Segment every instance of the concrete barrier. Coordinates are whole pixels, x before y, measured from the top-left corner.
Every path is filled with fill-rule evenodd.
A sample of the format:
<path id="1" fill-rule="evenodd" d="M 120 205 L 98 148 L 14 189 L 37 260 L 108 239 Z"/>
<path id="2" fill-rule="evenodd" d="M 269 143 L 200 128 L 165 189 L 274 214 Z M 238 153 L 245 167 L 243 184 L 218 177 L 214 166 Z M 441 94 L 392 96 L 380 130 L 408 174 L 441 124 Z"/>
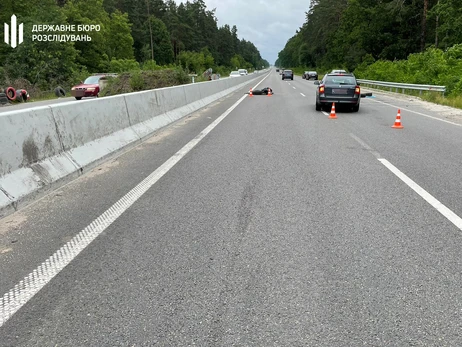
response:
<path id="1" fill-rule="evenodd" d="M 52 106 L 51 108 L 57 124 L 57 129 L 62 145 L 63 150 L 72 158 L 79 168 L 83 168 L 97 161 L 104 160 L 107 156 L 133 142 L 140 139 L 130 126 L 129 118 L 126 105 L 123 97 L 115 96 L 80 103 L 76 108 L 76 102 L 63 103 L 56 107 Z"/>
<path id="2" fill-rule="evenodd" d="M 155 131 L 241 88 L 262 75 L 255 74 L 236 78 L 230 78 L 114 96 L 80 102 L 74 101 L 52 105 L 0 113 L 0 218 L 18 209 L 20 204 L 24 206 L 49 190 L 54 189 L 96 166 L 105 160 L 116 155 L 120 150 L 137 144 Z"/>
<path id="3" fill-rule="evenodd" d="M 38 107 L 21 111 L 14 111 L 3 113 L 0 117 L 0 190 L 4 196 L 0 196 L 0 208 L 11 205 L 10 207 L 15 208 L 18 201 L 67 175 L 76 170 L 76 166 L 64 155 L 58 134 L 56 130 L 57 126 L 50 107 Z"/>

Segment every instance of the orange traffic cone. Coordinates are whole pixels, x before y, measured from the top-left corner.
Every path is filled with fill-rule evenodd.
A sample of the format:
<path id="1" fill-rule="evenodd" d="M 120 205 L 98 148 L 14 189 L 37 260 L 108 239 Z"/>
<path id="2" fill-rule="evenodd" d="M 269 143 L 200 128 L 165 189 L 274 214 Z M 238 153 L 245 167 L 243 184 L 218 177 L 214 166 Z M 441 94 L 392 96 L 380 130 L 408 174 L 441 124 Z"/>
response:
<path id="1" fill-rule="evenodd" d="M 335 103 L 332 104 L 331 112 L 329 116 L 330 119 L 337 119 L 336 113 L 335 110 Z"/>
<path id="2" fill-rule="evenodd" d="M 272 96 L 272 89 L 270 88 L 268 88 L 268 92 L 267 96 Z"/>
<path id="3" fill-rule="evenodd" d="M 392 128 L 402 129 L 404 128 L 401 124 L 401 116 L 400 109 L 398 109 L 398 111 L 394 125 L 393 124 Z"/>
<path id="4" fill-rule="evenodd" d="M 249 97 L 253 97 L 252 87 L 251 89 L 250 87 Z"/>

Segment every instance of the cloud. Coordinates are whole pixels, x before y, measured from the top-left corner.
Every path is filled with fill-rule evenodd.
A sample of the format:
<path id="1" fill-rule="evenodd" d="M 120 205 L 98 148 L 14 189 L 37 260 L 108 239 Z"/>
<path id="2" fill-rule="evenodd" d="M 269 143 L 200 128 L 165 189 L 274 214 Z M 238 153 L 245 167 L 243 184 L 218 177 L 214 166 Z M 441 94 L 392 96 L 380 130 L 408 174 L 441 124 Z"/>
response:
<path id="1" fill-rule="evenodd" d="M 272 64 L 274 63 L 277 58 L 278 54 L 284 47 L 288 39 L 295 35 L 296 31 L 302 26 L 306 19 L 306 13 L 309 9 L 310 1 L 286 0 L 277 2 L 272 0 L 267 1 L 261 0 L 248 1 L 240 0 L 204 0 L 208 10 L 216 9 L 215 14 L 218 20 L 218 27 L 228 24 L 231 27 L 236 24 L 239 38 L 252 42 L 260 52 L 261 56 Z M 175 0 L 178 4 L 186 1 Z"/>

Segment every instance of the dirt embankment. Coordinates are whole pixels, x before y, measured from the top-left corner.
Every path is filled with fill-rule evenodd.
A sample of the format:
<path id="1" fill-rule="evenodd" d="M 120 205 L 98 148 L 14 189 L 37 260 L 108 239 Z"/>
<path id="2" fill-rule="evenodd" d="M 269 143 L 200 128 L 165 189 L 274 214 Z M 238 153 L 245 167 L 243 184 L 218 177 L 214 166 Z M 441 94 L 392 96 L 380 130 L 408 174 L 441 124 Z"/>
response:
<path id="1" fill-rule="evenodd" d="M 101 91 L 100 96 L 106 96 L 139 91 L 175 86 L 189 83 L 190 79 L 186 73 L 180 70 L 170 69 L 165 70 L 143 71 L 129 73 L 122 73 L 116 78 L 110 80 L 104 90 Z"/>

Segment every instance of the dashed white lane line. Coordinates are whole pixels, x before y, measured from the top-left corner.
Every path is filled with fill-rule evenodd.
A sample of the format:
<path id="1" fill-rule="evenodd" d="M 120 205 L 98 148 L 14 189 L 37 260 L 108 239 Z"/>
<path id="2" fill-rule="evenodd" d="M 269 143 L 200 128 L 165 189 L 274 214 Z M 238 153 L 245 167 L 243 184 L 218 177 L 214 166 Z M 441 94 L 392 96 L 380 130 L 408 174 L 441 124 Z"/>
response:
<path id="1" fill-rule="evenodd" d="M 307 96 L 302 93 L 299 93 L 304 97 L 305 97 Z"/>
<path id="2" fill-rule="evenodd" d="M 297 88 L 293 87 L 291 88 L 295 89 Z"/>
<path id="3" fill-rule="evenodd" d="M 244 95 L 197 136 L 187 144 L 145 179 L 90 224 L 39 266 L 10 290 L 0 298 L 0 328 L 23 306 L 58 274 L 90 244 L 94 240 L 126 211 L 163 176 L 176 164 L 209 133 L 243 101 L 248 95 Z M 264 81 L 269 75 L 267 75 L 252 89 L 254 89 Z"/>
<path id="4" fill-rule="evenodd" d="M 440 121 L 444 122 L 461 127 L 462 127 L 462 124 L 460 124 L 443 119 L 425 114 L 420 112 L 405 108 L 397 106 L 392 104 L 377 100 L 373 99 L 368 99 L 370 100 L 379 103 L 389 106 L 393 107 L 398 108 L 401 110 L 406 110 L 404 111 L 410 112 L 429 118 Z"/>
<path id="5" fill-rule="evenodd" d="M 358 142 L 362 146 L 369 151 L 387 168 L 420 196 L 440 213 L 460 230 L 462 231 L 462 218 L 456 214 L 434 197 L 420 186 L 405 174 L 397 168 L 386 159 L 382 158 L 380 154 L 374 150 L 362 140 L 354 134 L 349 135 Z"/>

